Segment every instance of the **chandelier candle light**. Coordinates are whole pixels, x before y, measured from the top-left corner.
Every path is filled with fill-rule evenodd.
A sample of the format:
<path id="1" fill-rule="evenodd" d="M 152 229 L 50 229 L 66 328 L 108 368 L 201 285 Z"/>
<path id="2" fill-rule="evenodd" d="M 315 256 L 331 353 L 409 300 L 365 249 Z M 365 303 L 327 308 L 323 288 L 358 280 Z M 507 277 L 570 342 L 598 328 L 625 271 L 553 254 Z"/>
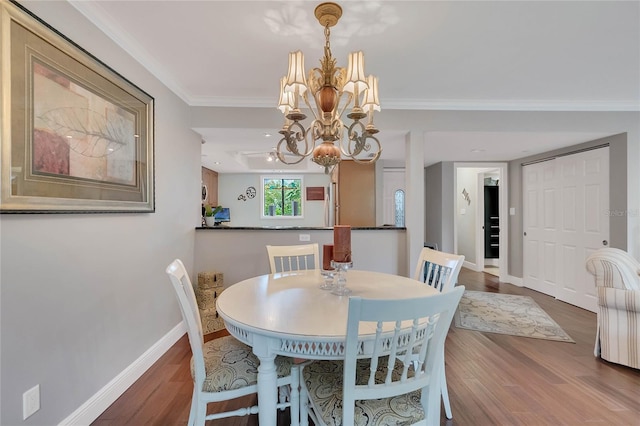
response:
<path id="1" fill-rule="evenodd" d="M 380 157 L 381 151 L 380 141 L 373 135 L 379 132 L 373 122 L 374 111 L 380 111 L 377 77 L 364 75 L 364 52 L 353 52 L 349 55 L 347 68 L 337 67 L 331 52 L 330 41 L 330 28 L 336 25 L 342 14 L 342 9 L 338 4 L 329 2 L 318 5 L 315 10 L 315 16 L 324 28 L 325 38 L 324 55 L 320 62 L 321 67 L 311 69 L 305 78 L 304 57 L 302 51 L 290 52 L 289 57 L 289 66 L 287 75 L 280 80 L 280 95 L 278 106 L 285 116 L 285 122 L 280 132 L 283 136 L 277 146 L 276 152 L 279 160 L 286 164 L 296 164 L 311 155 L 314 162 L 324 167 L 327 174 L 345 157 L 360 163 L 373 163 Z M 300 122 L 306 119 L 306 115 L 300 111 L 300 98 L 313 113 L 314 119 L 307 129 Z M 342 122 L 342 114 L 351 105 L 351 110 L 347 117 L 353 121 L 348 127 Z M 366 126 L 359 121 L 369 116 Z M 315 100 L 315 109 L 310 102 L 310 96 Z"/>

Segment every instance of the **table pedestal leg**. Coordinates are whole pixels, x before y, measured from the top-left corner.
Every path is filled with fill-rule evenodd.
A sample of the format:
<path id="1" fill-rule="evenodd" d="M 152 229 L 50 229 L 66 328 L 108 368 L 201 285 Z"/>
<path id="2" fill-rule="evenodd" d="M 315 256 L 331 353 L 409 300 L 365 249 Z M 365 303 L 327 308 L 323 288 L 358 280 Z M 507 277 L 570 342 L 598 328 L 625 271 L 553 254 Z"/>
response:
<path id="1" fill-rule="evenodd" d="M 259 410 L 258 417 L 260 426 L 275 426 L 277 422 L 277 400 L 278 396 L 277 381 L 277 375 L 274 361 L 275 355 L 271 356 L 258 356 L 260 363 L 258 370 L 257 389 Z"/>

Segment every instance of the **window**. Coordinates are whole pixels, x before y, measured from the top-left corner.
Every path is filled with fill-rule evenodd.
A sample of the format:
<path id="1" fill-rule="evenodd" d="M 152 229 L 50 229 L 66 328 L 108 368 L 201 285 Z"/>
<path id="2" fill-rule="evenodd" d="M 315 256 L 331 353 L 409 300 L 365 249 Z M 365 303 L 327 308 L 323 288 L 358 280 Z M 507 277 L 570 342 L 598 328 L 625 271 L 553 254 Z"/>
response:
<path id="1" fill-rule="evenodd" d="M 405 194 L 403 190 L 397 190 L 395 193 L 395 227 L 405 227 L 405 208 L 404 198 Z"/>
<path id="2" fill-rule="evenodd" d="M 302 177 L 290 176 L 292 177 L 270 176 L 264 176 L 262 179 L 262 218 L 302 218 L 302 193 L 303 181 Z"/>

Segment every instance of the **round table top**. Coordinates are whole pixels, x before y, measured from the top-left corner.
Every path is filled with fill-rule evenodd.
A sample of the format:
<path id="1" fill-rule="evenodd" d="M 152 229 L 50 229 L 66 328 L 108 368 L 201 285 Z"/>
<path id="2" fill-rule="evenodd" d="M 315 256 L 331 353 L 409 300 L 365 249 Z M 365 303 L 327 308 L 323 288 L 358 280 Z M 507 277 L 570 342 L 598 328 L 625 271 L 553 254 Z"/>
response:
<path id="1" fill-rule="evenodd" d="M 347 271 L 347 287 L 353 291 L 349 296 L 337 296 L 328 291 L 318 288 L 323 281 L 321 271 L 316 269 L 263 275 L 239 282 L 226 289 L 217 299 L 217 311 L 225 321 L 241 328 L 261 335 L 282 337 L 287 336 L 298 338 L 306 336 L 315 340 L 333 340 L 345 337 L 348 311 L 348 297 L 353 296 L 381 299 L 398 299 L 420 297 L 438 294 L 437 290 L 419 281 L 404 277 L 379 272 L 352 270 Z"/>

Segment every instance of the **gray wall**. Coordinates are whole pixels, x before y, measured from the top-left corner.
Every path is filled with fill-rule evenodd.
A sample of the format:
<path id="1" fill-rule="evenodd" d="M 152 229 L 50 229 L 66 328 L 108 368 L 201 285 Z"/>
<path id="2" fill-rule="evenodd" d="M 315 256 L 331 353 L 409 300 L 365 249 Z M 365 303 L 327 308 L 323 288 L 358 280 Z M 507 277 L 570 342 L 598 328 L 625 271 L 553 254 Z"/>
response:
<path id="1" fill-rule="evenodd" d="M 485 259 L 476 259 L 476 235 L 478 226 L 476 223 L 476 217 L 479 204 L 479 197 L 484 195 L 478 194 L 478 170 L 473 168 L 459 168 L 457 171 L 457 186 L 454 201 L 457 197 L 457 208 L 454 207 L 454 215 L 456 219 L 457 239 L 457 254 L 464 255 L 466 262 L 483 265 Z M 463 190 L 467 191 L 469 198 L 469 204 L 463 197 Z M 460 213 L 463 208 L 465 210 L 465 214 Z"/>
<path id="2" fill-rule="evenodd" d="M 619 215 L 610 215 L 610 246 L 624 250 L 628 250 L 627 237 L 627 220 L 629 216 L 638 215 L 638 210 L 630 210 L 627 203 L 627 133 L 616 135 L 533 156 L 526 157 L 509 162 L 509 206 L 516 208 L 517 215 L 509 216 L 509 274 L 516 277 L 522 277 L 523 271 L 523 220 L 522 213 L 523 209 L 522 188 L 522 164 L 548 159 L 565 154 L 603 145 L 609 145 L 610 163 L 610 210 L 622 213 Z"/>
<path id="3" fill-rule="evenodd" d="M 514 160 L 508 163 L 508 207 L 515 207 L 516 215 L 509 215 L 508 249 L 509 255 L 508 275 L 518 278 L 522 278 L 522 225 L 522 164 L 541 160 L 602 145 L 610 145 L 610 210 L 620 213 L 610 215 L 610 246 L 631 251 L 628 242 L 628 220 L 637 218 L 640 214 L 638 209 L 628 206 L 629 200 L 637 204 L 638 194 L 628 196 L 629 173 L 635 171 L 627 169 L 628 159 L 628 135 L 623 133 L 568 147 Z M 455 214 L 452 183 L 455 172 L 451 163 L 451 169 L 444 170 L 448 163 L 438 163 L 425 169 L 426 213 L 425 221 L 427 241 L 434 241 L 445 251 L 453 251 L 453 243 L 450 250 L 446 248 L 448 236 L 453 240 L 453 228 L 449 226 L 448 218 L 453 218 Z M 451 198 L 447 200 L 447 193 Z"/>
<path id="4" fill-rule="evenodd" d="M 156 142 L 156 214 L 51 215 L 0 215 L 0 292 L 0 349 L 1 425 L 56 425 L 90 399 L 179 323 L 181 315 L 164 271 L 167 264 L 176 257 L 182 258 L 190 272 L 194 270 L 195 227 L 200 221 L 200 137 L 188 129 L 195 127 L 278 127 L 282 118 L 276 108 L 186 107 L 183 102 L 65 1 L 24 1 L 31 10 L 153 96 L 156 102 L 155 126 Z M 419 133 L 456 131 L 555 132 L 599 132 L 605 134 L 627 133 L 627 186 L 611 191 L 626 200 L 627 246 L 633 256 L 640 257 L 640 148 L 640 113 L 630 112 L 427 111 L 386 109 L 375 121 L 382 130 L 411 130 Z M 453 162 L 444 162 L 439 167 L 440 191 L 434 200 L 427 200 L 437 212 L 440 223 L 423 235 L 429 240 L 434 228 L 441 250 L 453 251 Z M 42 409 L 23 423 L 21 408 L 22 393 L 36 384 L 41 384 Z M 519 250 L 522 245 L 510 241 L 510 250 Z M 512 275 L 521 275 L 521 267 L 515 266 Z M 611 157 L 621 161 L 616 150 Z M 611 232 L 618 235 L 617 224 Z"/>
<path id="5" fill-rule="evenodd" d="M 196 247 L 194 272 L 215 270 L 224 274 L 224 286 L 228 287 L 242 280 L 259 275 L 266 274 L 270 271 L 265 245 L 288 245 L 318 243 L 321 259 L 323 244 L 333 244 L 333 229 L 313 230 L 253 230 L 231 229 L 203 229 L 197 231 L 195 242 Z M 352 230 L 351 235 L 354 269 L 375 271 L 404 276 L 412 277 L 414 271 L 408 271 L 406 263 L 406 230 L 389 228 L 382 230 Z M 309 242 L 299 242 L 299 234 L 309 235 Z"/>
<path id="6" fill-rule="evenodd" d="M 232 226 L 288 226 L 321 227 L 325 226 L 325 201 L 310 201 L 306 199 L 305 188 L 318 186 L 327 188 L 331 186 L 330 176 L 322 173 L 309 174 L 295 173 L 290 173 L 285 176 L 301 176 L 303 180 L 302 205 L 302 217 L 293 219 L 289 218 L 273 218 L 265 219 L 261 218 L 262 193 L 261 178 L 270 174 L 246 174 L 235 173 L 231 174 L 218 174 L 218 204 L 230 208 L 231 222 L 227 225 Z M 249 186 L 253 186 L 257 191 L 257 195 L 253 198 L 239 199 L 239 194 L 244 195 L 246 190 Z M 327 212 L 330 205 L 326 204 Z"/>
<path id="7" fill-rule="evenodd" d="M 66 2 L 28 2 L 27 7 L 155 98 L 155 156 L 156 212 L 151 214 L 23 214 L 0 216 L 1 354 L 1 396 L 0 425 L 54 425 L 66 418 L 129 366 L 181 321 L 180 311 L 164 269 L 176 256 L 184 259 L 189 270 L 193 264 L 195 225 L 199 219 L 200 137 L 189 129 L 189 108 L 139 64 L 88 22 Z M 40 385 L 41 409 L 25 421 L 22 420 L 22 393 L 36 385 Z"/>
<path id="8" fill-rule="evenodd" d="M 454 250 L 454 237 L 453 233 L 455 216 L 454 187 L 454 166 L 453 162 L 441 162 L 425 168 L 425 242 L 437 243 L 440 250 L 452 253 Z"/>
<path id="9" fill-rule="evenodd" d="M 443 194 L 442 181 L 442 169 L 443 163 L 437 163 L 425 169 L 425 242 L 433 244 L 437 244 L 438 248 L 442 247 L 442 229 L 441 225 L 443 216 L 442 207 L 442 198 Z"/>

